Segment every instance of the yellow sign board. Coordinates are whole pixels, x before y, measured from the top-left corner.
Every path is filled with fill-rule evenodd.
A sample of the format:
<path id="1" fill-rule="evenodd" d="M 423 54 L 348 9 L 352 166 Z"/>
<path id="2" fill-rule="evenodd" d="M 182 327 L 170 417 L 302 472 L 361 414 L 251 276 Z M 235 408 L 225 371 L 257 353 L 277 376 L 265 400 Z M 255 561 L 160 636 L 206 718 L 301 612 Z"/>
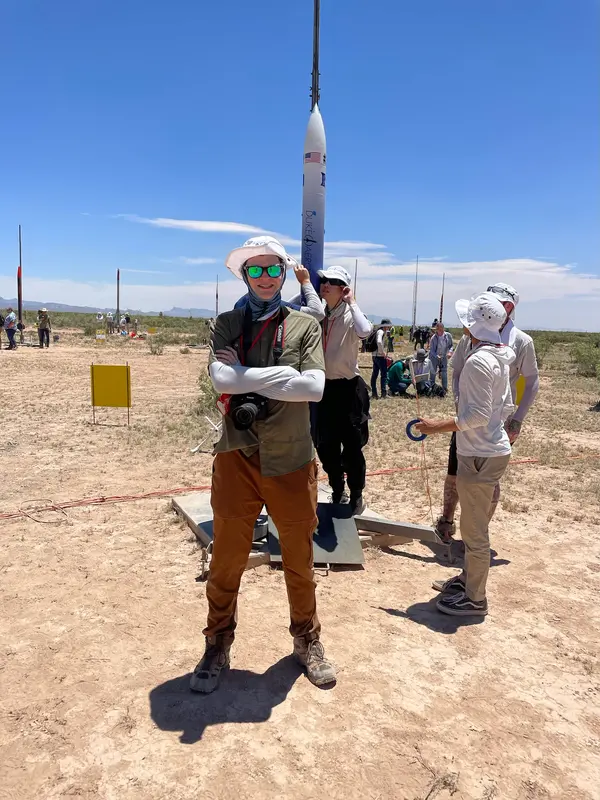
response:
<path id="1" fill-rule="evenodd" d="M 93 407 L 131 407 L 131 378 L 129 365 L 105 365 L 91 364 L 91 398 Z"/>
<path id="2" fill-rule="evenodd" d="M 106 341 L 106 333 L 104 329 L 97 329 L 96 332 L 96 337 L 95 337 L 97 341 Z"/>
<path id="3" fill-rule="evenodd" d="M 521 375 L 517 380 L 516 385 L 516 395 L 515 402 L 518 407 L 522 399 L 525 390 L 526 384 L 525 376 Z"/>
<path id="4" fill-rule="evenodd" d="M 155 327 L 150 327 L 148 328 L 147 329 L 147 333 L 150 334 L 156 334 L 158 329 Z"/>

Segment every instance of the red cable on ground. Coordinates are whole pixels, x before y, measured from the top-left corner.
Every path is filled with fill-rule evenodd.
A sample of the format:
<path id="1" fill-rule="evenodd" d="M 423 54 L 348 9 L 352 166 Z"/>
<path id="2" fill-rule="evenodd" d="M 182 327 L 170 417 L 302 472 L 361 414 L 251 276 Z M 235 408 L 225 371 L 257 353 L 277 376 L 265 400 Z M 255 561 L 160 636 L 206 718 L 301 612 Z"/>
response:
<path id="1" fill-rule="evenodd" d="M 31 508 L 10 513 L 0 513 L 0 520 L 7 520 L 30 516 L 34 513 L 39 513 L 51 511 L 62 511 L 66 509 L 92 505 L 98 505 L 158 498 L 168 496 L 196 491 L 205 491 L 211 488 L 210 484 L 205 485 L 181 487 L 165 490 L 160 490 L 136 495 L 108 496 L 102 496 L 58 503 L 53 503 L 43 507 Z M 369 477 L 421 470 L 446 469 L 446 464 L 423 467 L 419 465 L 376 470 L 365 473 Z M 510 466 L 540 463 L 540 459 L 532 458 L 511 460 Z M 589 458 L 600 458 L 600 453 L 566 457 L 565 460 L 579 460 Z M 324 476 L 319 480 L 326 480 Z"/>

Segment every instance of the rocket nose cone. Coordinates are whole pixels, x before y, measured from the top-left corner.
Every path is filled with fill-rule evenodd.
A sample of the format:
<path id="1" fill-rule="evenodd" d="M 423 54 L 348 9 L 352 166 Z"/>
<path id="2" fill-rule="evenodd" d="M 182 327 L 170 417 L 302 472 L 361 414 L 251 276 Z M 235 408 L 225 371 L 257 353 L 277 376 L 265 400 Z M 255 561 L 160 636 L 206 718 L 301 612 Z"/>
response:
<path id="1" fill-rule="evenodd" d="M 318 149 L 324 152 L 326 145 L 326 140 L 323 120 L 319 110 L 318 105 L 315 105 L 310 115 L 306 133 L 305 146 L 310 144 L 309 149 Z"/>

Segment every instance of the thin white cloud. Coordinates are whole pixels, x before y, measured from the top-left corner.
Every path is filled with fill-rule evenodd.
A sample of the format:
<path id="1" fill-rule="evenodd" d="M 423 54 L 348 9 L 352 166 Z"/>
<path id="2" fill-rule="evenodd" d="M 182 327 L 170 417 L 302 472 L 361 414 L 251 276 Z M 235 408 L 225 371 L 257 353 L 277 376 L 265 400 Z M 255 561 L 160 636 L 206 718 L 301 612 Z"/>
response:
<path id="1" fill-rule="evenodd" d="M 133 222 L 150 225 L 154 227 L 183 230 L 194 232 L 254 235 L 259 234 L 272 235 L 285 245 L 296 246 L 300 243 L 289 236 L 265 229 L 261 227 L 247 224 L 228 221 L 202 220 L 191 220 L 167 218 L 147 218 L 130 214 L 119 214 L 114 216 Z"/>
<path id="2" fill-rule="evenodd" d="M 219 263 L 219 259 L 206 257 L 184 257 L 182 256 L 177 259 L 177 262 L 182 263 L 188 265 L 203 265 L 214 264 Z"/>
<path id="3" fill-rule="evenodd" d="M 121 268 L 119 272 L 126 273 L 149 274 L 165 275 L 170 273 L 165 271 L 153 270 L 138 269 L 128 268 Z"/>

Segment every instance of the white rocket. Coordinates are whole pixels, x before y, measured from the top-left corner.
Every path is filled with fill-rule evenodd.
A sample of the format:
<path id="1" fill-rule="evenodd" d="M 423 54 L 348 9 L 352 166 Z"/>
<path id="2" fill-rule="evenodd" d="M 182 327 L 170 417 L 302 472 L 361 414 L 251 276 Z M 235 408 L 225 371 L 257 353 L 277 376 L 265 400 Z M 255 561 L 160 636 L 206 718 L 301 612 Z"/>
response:
<path id="1" fill-rule="evenodd" d="M 326 141 L 324 125 L 318 104 L 320 98 L 319 83 L 319 44 L 320 0 L 314 0 L 313 63 L 311 97 L 311 111 L 304 144 L 303 169 L 302 236 L 302 244 L 301 263 L 309 270 L 313 284 L 318 288 L 319 280 L 317 272 L 323 268 L 324 251 L 326 172 Z"/>

